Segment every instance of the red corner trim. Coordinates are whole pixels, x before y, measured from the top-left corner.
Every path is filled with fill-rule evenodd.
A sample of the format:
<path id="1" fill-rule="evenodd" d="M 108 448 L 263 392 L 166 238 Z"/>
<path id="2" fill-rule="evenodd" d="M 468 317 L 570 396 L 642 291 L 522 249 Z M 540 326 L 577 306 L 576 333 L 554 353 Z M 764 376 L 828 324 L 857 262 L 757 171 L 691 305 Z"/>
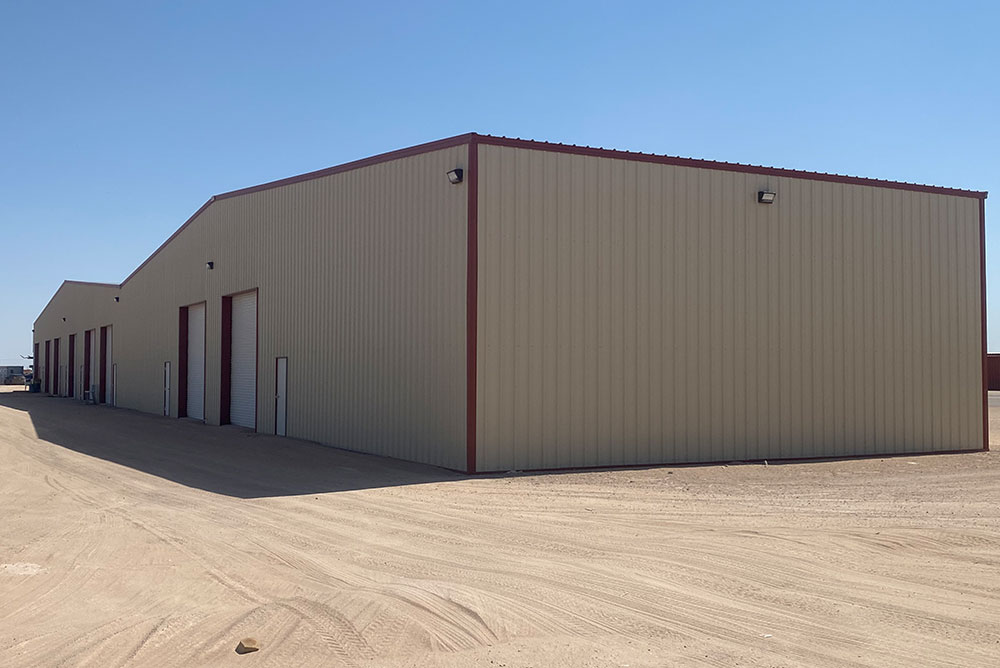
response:
<path id="1" fill-rule="evenodd" d="M 987 314 L 986 289 L 986 265 L 985 242 L 985 199 L 980 199 L 979 205 L 980 221 L 980 251 L 981 297 L 982 374 L 983 390 L 983 450 L 989 451 L 989 418 L 988 395 L 987 332 L 986 324 Z"/>
<path id="2" fill-rule="evenodd" d="M 478 145 L 477 138 L 474 134 L 469 141 L 468 176 L 466 185 L 467 191 L 467 349 L 467 430 L 466 473 L 476 473 L 477 463 L 477 382 L 478 304 Z"/>

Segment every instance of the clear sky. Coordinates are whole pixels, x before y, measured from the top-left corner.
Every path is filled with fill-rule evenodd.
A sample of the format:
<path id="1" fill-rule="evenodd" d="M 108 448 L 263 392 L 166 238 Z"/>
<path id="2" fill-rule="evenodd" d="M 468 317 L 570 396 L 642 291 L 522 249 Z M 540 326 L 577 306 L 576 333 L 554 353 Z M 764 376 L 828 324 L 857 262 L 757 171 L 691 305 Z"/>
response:
<path id="1" fill-rule="evenodd" d="M 0 237 L 3 261 L 0 289 L 0 363 L 16 363 L 29 352 L 31 324 L 64 278 L 120 282 L 211 195 L 463 132 L 475 132 L 849 174 L 992 191 L 987 203 L 988 268 L 1000 255 L 1000 3 L 884 2 L 455 2 L 344 3 L 330 2 L 95 2 L 4 2 L 0 19 Z M 1000 352 L 1000 271 L 989 275 L 989 348 Z"/>

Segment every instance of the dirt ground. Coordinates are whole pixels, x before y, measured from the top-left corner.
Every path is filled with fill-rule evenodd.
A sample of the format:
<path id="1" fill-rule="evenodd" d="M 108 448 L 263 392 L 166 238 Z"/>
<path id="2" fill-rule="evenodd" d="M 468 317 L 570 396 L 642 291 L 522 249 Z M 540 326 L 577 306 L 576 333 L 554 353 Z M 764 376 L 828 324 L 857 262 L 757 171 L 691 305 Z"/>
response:
<path id="1" fill-rule="evenodd" d="M 431 468 L 337 451 L 316 445 L 17 392 L 0 395 L 0 666 L 88 665 L 457 667 L 722 666 L 1000 666 L 1000 455 L 996 452 L 781 465 L 740 465 L 469 478 Z M 245 635 L 259 639 L 261 652 L 240 656 L 233 650 Z M 992 409 L 993 433 L 1000 437 L 1000 405 Z"/>

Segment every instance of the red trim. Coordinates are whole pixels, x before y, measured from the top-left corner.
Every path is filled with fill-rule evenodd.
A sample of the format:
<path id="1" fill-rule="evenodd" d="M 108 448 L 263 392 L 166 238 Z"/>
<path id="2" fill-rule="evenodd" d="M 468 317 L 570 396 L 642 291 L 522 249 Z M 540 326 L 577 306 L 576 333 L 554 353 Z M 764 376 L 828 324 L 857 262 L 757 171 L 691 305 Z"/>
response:
<path id="1" fill-rule="evenodd" d="M 982 356 L 983 410 L 983 450 L 989 451 L 989 422 L 988 389 L 987 344 L 987 328 L 986 324 L 987 314 L 986 289 L 986 261 L 985 238 L 985 200 L 981 199 L 979 203 L 980 223 L 980 263 L 981 285 L 981 328 Z"/>
<path id="2" fill-rule="evenodd" d="M 736 163 L 616 150 L 485 135 L 473 135 L 481 144 L 616 159 L 723 171 L 747 173 L 770 176 L 794 178 L 922 192 L 951 195 L 983 199 L 987 196 L 986 192 L 851 176 Z"/>
<path id="3" fill-rule="evenodd" d="M 211 197 L 172 234 L 148 257 L 134 270 L 126 277 L 118 287 L 122 287 L 126 283 L 144 267 L 161 251 L 215 201 L 216 197 Z"/>
<path id="4" fill-rule="evenodd" d="M 207 201 L 143 262 L 121 282 L 123 286 L 215 201 L 266 190 L 320 178 L 386 162 L 468 143 L 473 134 L 465 134 L 388 152 L 327 168 L 253 186 L 227 192 L 213 196 Z"/>
<path id="5" fill-rule="evenodd" d="M 208 385 L 207 366 L 208 351 L 207 326 L 209 314 L 208 301 L 198 303 L 204 304 L 203 331 L 203 351 L 202 355 L 203 361 L 203 373 L 202 380 L 203 384 L 202 393 L 203 398 L 202 421 L 207 423 L 207 389 Z"/>
<path id="6" fill-rule="evenodd" d="M 45 370 L 43 375 L 44 377 L 44 392 L 48 395 L 50 388 L 51 360 L 50 353 L 50 340 L 45 340 Z"/>
<path id="7" fill-rule="evenodd" d="M 259 371 L 259 359 L 260 361 L 259 348 L 260 339 L 259 332 L 259 317 L 260 311 L 259 288 L 255 288 L 253 291 L 255 295 L 255 381 L 254 404 L 255 419 L 254 426 L 254 431 L 258 432 L 259 409 L 258 411 L 260 384 Z"/>
<path id="8" fill-rule="evenodd" d="M 469 133 L 392 151 L 361 159 L 327 168 L 216 195 L 213 199 L 219 200 L 262 191 L 337 174 L 390 161 L 470 143 L 477 135 Z"/>
<path id="9" fill-rule="evenodd" d="M 178 399 L 177 418 L 187 417 L 186 405 L 187 401 L 187 385 L 188 377 L 187 370 L 189 351 L 189 338 L 188 334 L 189 322 L 188 306 L 183 306 L 179 308 L 178 333 L 179 337 L 178 344 L 178 370 L 177 393 Z"/>
<path id="10" fill-rule="evenodd" d="M 478 143 L 476 135 L 472 135 L 469 146 L 467 189 L 467 345 L 467 398 L 466 473 L 476 473 L 477 463 L 477 371 L 478 357 L 477 353 L 478 335 Z"/>
<path id="11" fill-rule="evenodd" d="M 67 396 L 72 398 L 75 397 L 75 375 L 74 371 L 75 361 L 75 346 L 76 334 L 69 334 L 68 339 L 68 361 Z"/>
<path id="12" fill-rule="evenodd" d="M 60 396 L 59 358 L 60 346 L 60 338 L 53 338 L 53 371 L 52 394 L 56 396 Z"/>
<path id="13" fill-rule="evenodd" d="M 91 372 L 91 366 L 92 362 L 91 358 L 92 336 L 92 330 L 85 330 L 84 335 L 84 375 L 83 382 L 85 383 L 84 392 L 85 397 L 90 390 Z"/>
<path id="14" fill-rule="evenodd" d="M 34 322 L 37 323 L 42 317 L 51 305 L 53 301 L 59 294 L 66 285 L 74 285 L 98 287 L 121 289 L 119 284 L 118 284 L 92 282 L 71 280 L 63 280 L 59 287 L 49 300 L 43 309 L 36 318 Z"/>
<path id="15" fill-rule="evenodd" d="M 814 180 L 979 198 L 986 198 L 985 192 L 851 176 L 679 157 L 563 144 L 468 133 L 385 153 L 327 168 L 216 195 L 210 198 L 165 241 L 117 286 L 113 284 L 92 284 L 121 288 L 215 201 L 325 177 L 389 161 L 465 144 L 484 144 L 617 159 L 708 169 Z"/>
<path id="16" fill-rule="evenodd" d="M 232 338 L 232 296 L 222 296 L 221 328 L 221 345 L 220 394 L 220 425 L 230 424 L 231 376 Z"/>

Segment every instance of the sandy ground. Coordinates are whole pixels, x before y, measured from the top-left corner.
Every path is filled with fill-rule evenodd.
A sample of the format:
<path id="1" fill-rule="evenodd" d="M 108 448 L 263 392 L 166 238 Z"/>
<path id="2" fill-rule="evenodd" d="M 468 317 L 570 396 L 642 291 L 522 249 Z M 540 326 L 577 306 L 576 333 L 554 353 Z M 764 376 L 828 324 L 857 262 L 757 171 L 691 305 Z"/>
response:
<path id="1" fill-rule="evenodd" d="M 114 665 L 503 667 L 674 666 L 1000 666 L 1000 453 L 986 453 L 761 466 L 696 467 L 470 479 L 429 468 L 336 451 L 310 444 L 21 393 L 0 394 L 0 666 Z M 239 657 L 233 649 L 247 635 L 258 638 L 263 650 Z M 1000 435 L 999 405 L 993 409 L 994 434 Z"/>

